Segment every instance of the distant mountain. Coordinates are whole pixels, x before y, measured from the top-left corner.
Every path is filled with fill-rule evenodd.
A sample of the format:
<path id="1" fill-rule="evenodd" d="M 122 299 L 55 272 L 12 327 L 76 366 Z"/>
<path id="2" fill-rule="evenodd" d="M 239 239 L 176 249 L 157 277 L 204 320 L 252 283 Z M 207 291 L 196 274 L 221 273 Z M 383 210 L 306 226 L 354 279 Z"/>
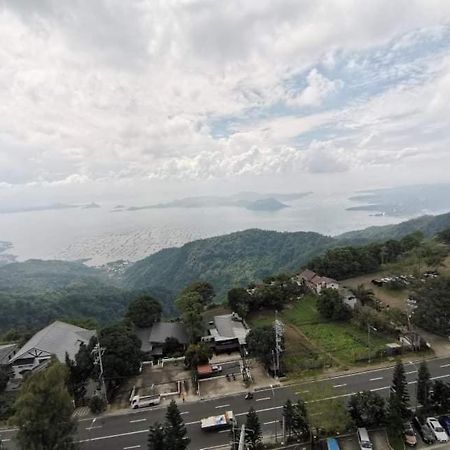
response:
<path id="1" fill-rule="evenodd" d="M 128 207 L 128 210 L 132 211 L 146 209 L 181 208 L 195 208 L 218 207 L 240 207 L 252 210 L 267 210 L 272 211 L 288 207 L 281 201 L 291 201 L 302 198 L 311 194 L 311 192 L 293 193 L 282 193 L 278 194 L 274 193 L 267 194 L 263 194 L 251 192 L 243 192 L 229 196 L 206 196 L 190 197 L 174 200 L 170 202 L 150 205 Z"/>

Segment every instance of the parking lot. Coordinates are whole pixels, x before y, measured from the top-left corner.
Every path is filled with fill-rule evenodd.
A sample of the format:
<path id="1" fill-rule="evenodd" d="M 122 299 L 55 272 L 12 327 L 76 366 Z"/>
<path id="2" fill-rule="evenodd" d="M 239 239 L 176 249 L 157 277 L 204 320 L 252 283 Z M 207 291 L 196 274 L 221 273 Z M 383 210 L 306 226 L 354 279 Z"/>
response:
<path id="1" fill-rule="evenodd" d="M 373 431 L 369 432 L 369 436 L 373 445 L 373 450 L 392 450 L 388 442 L 386 433 L 383 429 L 378 431 Z M 338 439 L 341 450 L 360 450 L 356 434 L 344 437 Z"/>

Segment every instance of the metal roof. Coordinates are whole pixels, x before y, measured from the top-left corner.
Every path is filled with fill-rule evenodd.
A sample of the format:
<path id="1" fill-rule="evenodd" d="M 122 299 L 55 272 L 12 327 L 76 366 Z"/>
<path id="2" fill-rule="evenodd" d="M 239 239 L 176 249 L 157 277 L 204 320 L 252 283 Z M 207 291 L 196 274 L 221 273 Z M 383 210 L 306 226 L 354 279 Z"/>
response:
<path id="1" fill-rule="evenodd" d="M 149 343 L 159 343 L 161 344 L 165 342 L 167 338 L 171 337 L 175 338 L 182 344 L 189 344 L 189 339 L 184 326 L 181 322 L 157 322 L 152 326 L 149 338 Z"/>
<path id="2" fill-rule="evenodd" d="M 242 320 L 238 318 L 238 316 L 234 314 L 219 315 L 214 317 L 215 330 L 210 330 L 210 333 L 217 338 L 227 339 L 234 338 L 238 338 L 240 344 L 245 345 L 246 341 L 246 337 L 249 331 L 249 329 L 243 324 Z"/>
<path id="3" fill-rule="evenodd" d="M 14 350 L 19 346 L 15 343 L 10 344 L 0 345 L 0 365 L 3 364 L 7 364 L 11 361 L 8 358 L 9 355 L 14 352 Z"/>
<path id="4" fill-rule="evenodd" d="M 34 335 L 17 353 L 11 361 L 12 362 L 19 359 L 34 356 L 28 353 L 35 349 L 50 354 L 55 355 L 60 362 L 65 362 L 66 351 L 72 360 L 78 351 L 81 343 L 87 344 L 91 337 L 95 335 L 95 331 L 86 329 L 60 321 L 56 321 L 51 324 Z"/>

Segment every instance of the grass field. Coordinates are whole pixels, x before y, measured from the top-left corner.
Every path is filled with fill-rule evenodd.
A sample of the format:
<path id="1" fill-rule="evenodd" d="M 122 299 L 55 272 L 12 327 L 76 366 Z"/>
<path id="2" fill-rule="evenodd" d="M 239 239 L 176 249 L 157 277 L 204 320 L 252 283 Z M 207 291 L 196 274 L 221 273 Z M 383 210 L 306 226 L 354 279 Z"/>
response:
<path id="1" fill-rule="evenodd" d="M 293 307 L 283 312 L 282 317 L 286 323 L 291 323 L 308 338 L 321 354 L 327 354 L 336 359 L 343 365 L 351 365 L 368 354 L 368 345 L 367 334 L 351 323 L 329 322 L 324 322 L 320 316 L 316 308 L 316 298 L 313 296 L 306 296 Z M 372 333 L 370 338 L 371 342 L 371 352 L 373 353 L 377 350 L 383 348 L 386 343 L 392 340 Z"/>

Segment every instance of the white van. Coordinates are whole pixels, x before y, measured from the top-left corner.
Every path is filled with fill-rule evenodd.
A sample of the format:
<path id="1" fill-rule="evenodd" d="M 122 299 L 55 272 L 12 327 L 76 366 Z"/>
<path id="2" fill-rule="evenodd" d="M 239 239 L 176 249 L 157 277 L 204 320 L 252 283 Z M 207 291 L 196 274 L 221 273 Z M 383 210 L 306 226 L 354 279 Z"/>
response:
<path id="1" fill-rule="evenodd" d="M 159 405 L 161 401 L 161 397 L 158 393 L 158 395 L 151 395 L 143 396 L 135 395 L 132 399 L 130 403 L 131 408 L 133 409 L 137 409 L 139 408 L 152 406 Z"/>
<path id="2" fill-rule="evenodd" d="M 372 444 L 369 438 L 368 432 L 367 432 L 366 428 L 358 428 L 357 431 L 358 442 L 360 447 L 360 450 L 368 450 L 372 449 Z"/>

